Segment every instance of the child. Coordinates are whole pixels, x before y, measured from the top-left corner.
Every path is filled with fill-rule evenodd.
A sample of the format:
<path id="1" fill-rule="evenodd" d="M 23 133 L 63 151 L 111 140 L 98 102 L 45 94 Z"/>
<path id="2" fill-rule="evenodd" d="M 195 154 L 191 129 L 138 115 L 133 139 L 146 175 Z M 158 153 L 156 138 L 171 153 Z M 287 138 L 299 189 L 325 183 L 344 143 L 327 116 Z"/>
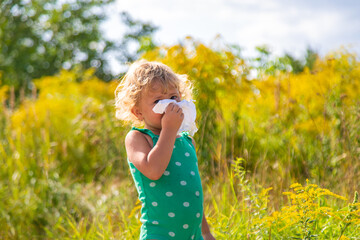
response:
<path id="1" fill-rule="evenodd" d="M 183 98 L 191 98 L 191 88 L 186 76 L 176 74 L 168 67 L 162 63 L 140 60 L 132 65 L 115 91 L 116 106 L 116 116 L 120 119 L 145 124 L 143 129 L 133 127 L 124 140 L 128 158 L 128 162 L 142 205 L 140 222 L 142 222 L 140 240 L 150 239 L 165 240 L 171 239 L 186 240 L 190 239 L 201 240 L 211 240 L 215 239 L 210 232 L 203 210 L 203 195 L 200 176 L 199 174 L 194 140 L 186 132 L 176 135 L 184 117 L 181 107 L 174 103 L 170 103 L 166 108 L 164 114 L 157 114 L 151 109 L 162 99 L 172 99 L 178 102 Z"/>

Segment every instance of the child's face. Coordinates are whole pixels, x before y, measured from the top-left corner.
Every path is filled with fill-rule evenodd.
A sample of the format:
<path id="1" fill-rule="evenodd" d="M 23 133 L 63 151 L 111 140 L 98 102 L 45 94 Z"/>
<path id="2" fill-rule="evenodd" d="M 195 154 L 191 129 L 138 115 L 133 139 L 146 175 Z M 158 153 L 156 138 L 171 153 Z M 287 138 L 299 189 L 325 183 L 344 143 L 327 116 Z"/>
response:
<path id="1" fill-rule="evenodd" d="M 180 103 L 181 99 L 180 94 L 176 88 L 172 86 L 168 87 L 167 91 L 165 93 L 163 87 L 160 83 L 155 82 L 149 89 L 144 91 L 141 95 L 139 103 L 133 109 L 133 114 L 140 120 L 144 121 L 146 128 L 152 130 L 156 134 L 160 134 L 161 128 L 161 119 L 164 114 L 158 114 L 152 111 L 153 107 L 157 104 L 159 100 L 167 99 L 171 99 L 175 100 Z"/>

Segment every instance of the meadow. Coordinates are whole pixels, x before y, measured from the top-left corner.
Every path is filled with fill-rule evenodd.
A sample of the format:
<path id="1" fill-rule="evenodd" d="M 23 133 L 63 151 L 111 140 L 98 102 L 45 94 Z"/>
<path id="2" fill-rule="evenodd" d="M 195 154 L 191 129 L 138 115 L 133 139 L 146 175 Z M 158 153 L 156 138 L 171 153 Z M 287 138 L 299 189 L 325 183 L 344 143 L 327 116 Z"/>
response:
<path id="1" fill-rule="evenodd" d="M 252 66 L 228 48 L 215 49 L 189 39 L 186 44 L 159 47 L 145 53 L 142 57 L 146 59 L 160 61 L 168 65 L 176 72 L 188 75 L 194 86 L 194 98 L 198 113 L 197 123 L 199 130 L 195 135 L 200 172 L 203 180 L 205 212 L 213 234 L 219 239 L 360 239 L 360 205 L 358 196 L 360 177 L 360 58 L 343 48 L 324 57 L 318 57 L 313 68 L 296 74 L 290 71 L 276 69 L 270 74 L 259 71 L 257 77 L 251 79 Z M 15 96 L 14 89 L 5 85 L 0 88 L 0 239 L 138 239 L 140 227 L 139 216 L 141 207 L 127 165 L 124 138 L 130 128 L 129 124 L 121 122 L 115 118 L 114 103 L 114 92 L 119 80 L 104 82 L 94 76 L 94 68 L 83 71 L 75 69 L 71 71 L 63 70 L 56 75 L 34 79 L 33 95 L 20 94 Z"/>

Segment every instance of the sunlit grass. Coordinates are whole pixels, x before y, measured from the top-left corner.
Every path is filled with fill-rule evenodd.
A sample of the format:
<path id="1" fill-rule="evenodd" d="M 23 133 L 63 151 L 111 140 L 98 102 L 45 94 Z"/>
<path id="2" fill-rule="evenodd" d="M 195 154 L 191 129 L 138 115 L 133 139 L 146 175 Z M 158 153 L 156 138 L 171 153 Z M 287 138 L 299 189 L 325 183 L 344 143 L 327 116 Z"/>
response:
<path id="1" fill-rule="evenodd" d="M 290 195 L 289 201 L 278 209 L 274 209 L 268 205 L 268 194 L 271 189 L 253 185 L 243 169 L 239 169 L 239 165 L 234 165 L 223 179 L 204 183 L 205 209 L 208 221 L 215 236 L 219 239 L 292 239 L 291 237 L 302 239 L 338 239 L 347 237 L 355 239 L 360 237 L 360 205 L 357 198 L 350 202 L 346 199 L 314 184 L 307 183 L 303 186 L 297 182 L 288 188 L 293 191 L 283 194 Z M 58 215 L 54 215 L 51 224 L 45 227 L 41 235 L 36 235 L 32 232 L 25 233 L 17 229 L 11 230 L 12 226 L 5 222 L 5 226 L 10 227 L 1 230 L 3 239 L 30 238 L 36 237 L 46 239 L 138 239 L 140 227 L 139 215 L 141 206 L 138 200 L 130 176 L 120 181 L 112 179 L 104 185 L 92 183 L 72 186 L 68 186 L 69 197 L 67 205 L 61 208 Z M 58 192 L 49 193 L 52 197 L 59 194 L 63 191 L 59 187 Z M 234 161 L 239 164 L 240 160 Z M 24 214 L 24 209 L 20 210 Z"/>
<path id="2" fill-rule="evenodd" d="M 353 193 L 359 191 L 360 171 L 360 114 L 359 101 L 360 64 L 347 53 L 335 54 L 332 58 L 319 59 L 313 72 L 306 71 L 298 76 L 288 73 L 262 79 L 246 80 L 246 64 L 229 52 L 216 52 L 202 45 L 194 46 L 192 50 L 177 46 L 163 50 L 168 54 L 162 55 L 156 50 L 145 55 L 148 59 L 160 60 L 173 67 L 175 71 L 189 74 L 197 90 L 195 97 L 199 112 L 198 123 L 199 131 L 195 137 L 204 190 L 205 212 L 214 234 L 219 239 L 360 239 L 359 204 Z M 136 199 L 137 195 L 128 171 L 124 146 L 124 138 L 130 127 L 115 120 L 113 104 L 113 92 L 117 82 L 105 83 L 95 78 L 90 70 L 82 74 L 65 71 L 56 76 L 46 77 L 35 81 L 39 94 L 16 100 L 10 87 L 0 87 L 0 239 L 138 239 L 140 230 L 139 213 L 141 205 Z"/>

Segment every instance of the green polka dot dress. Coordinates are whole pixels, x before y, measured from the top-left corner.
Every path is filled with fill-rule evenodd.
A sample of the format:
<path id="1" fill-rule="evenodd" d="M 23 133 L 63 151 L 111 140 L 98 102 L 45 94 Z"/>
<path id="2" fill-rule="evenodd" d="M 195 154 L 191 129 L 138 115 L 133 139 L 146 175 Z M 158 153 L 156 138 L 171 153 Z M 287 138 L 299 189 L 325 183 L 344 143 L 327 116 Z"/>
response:
<path id="1" fill-rule="evenodd" d="M 176 138 L 171 159 L 166 169 L 161 178 L 155 181 L 149 179 L 140 172 L 136 168 L 132 163 L 128 161 L 133 179 L 135 183 L 139 198 L 142 203 L 140 223 L 142 223 L 140 236 L 140 240 L 152 239 L 163 240 L 202 240 L 201 230 L 201 226 L 203 214 L 203 193 L 195 149 L 190 138 L 187 133 L 182 133 L 180 138 Z M 151 137 L 155 146 L 159 137 L 147 129 L 140 129 L 133 127 L 132 130 L 136 130 L 148 135 Z"/>

